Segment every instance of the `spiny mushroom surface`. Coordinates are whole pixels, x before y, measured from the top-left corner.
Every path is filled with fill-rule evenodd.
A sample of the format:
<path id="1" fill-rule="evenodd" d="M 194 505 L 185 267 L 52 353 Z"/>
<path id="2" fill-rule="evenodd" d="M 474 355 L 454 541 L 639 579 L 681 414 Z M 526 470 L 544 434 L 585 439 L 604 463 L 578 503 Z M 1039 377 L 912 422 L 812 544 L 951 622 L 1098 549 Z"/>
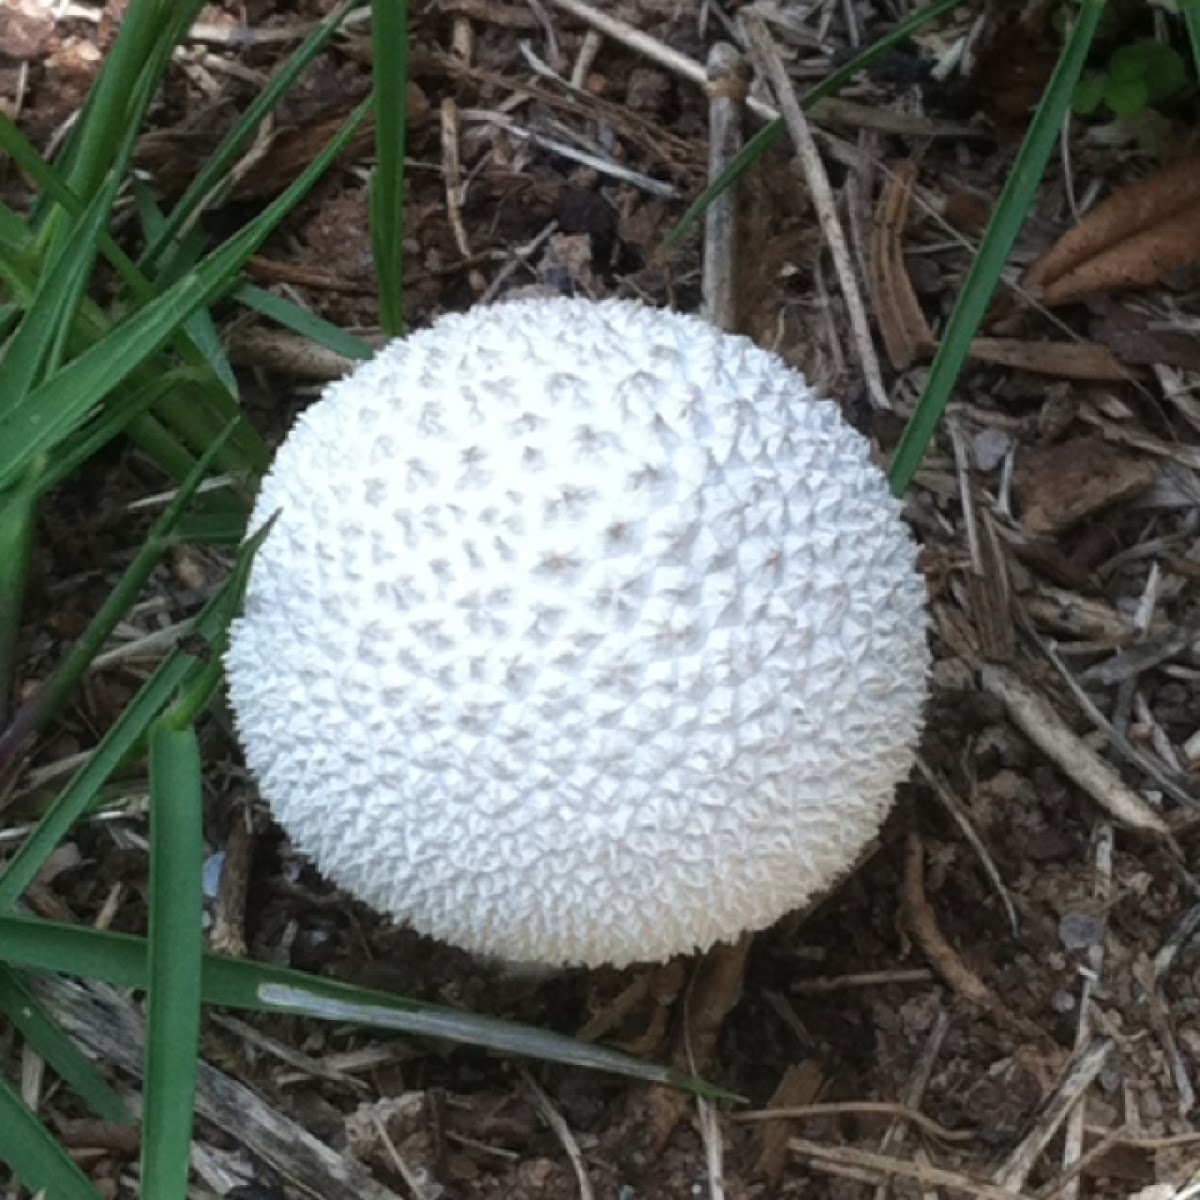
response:
<path id="1" fill-rule="evenodd" d="M 392 343 L 306 410 L 281 447 L 258 498 L 251 529 L 279 515 L 258 555 L 226 658 L 230 693 L 248 763 L 281 824 L 324 873 L 354 896 L 424 932 L 471 950 L 527 963 L 591 965 L 661 959 L 761 928 L 830 885 L 876 832 L 912 762 L 927 685 L 926 599 L 913 541 L 864 439 L 777 357 L 694 318 L 626 302 L 553 299 L 484 306 Z"/>

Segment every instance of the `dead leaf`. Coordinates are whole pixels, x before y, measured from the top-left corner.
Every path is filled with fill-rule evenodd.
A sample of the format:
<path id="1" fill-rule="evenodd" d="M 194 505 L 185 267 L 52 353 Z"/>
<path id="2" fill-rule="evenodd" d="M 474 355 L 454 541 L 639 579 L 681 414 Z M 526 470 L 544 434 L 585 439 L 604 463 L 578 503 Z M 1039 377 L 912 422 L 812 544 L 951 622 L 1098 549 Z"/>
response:
<path id="1" fill-rule="evenodd" d="M 1135 496 L 1153 485 L 1155 476 L 1154 465 L 1142 457 L 1128 454 L 1095 435 L 1084 435 L 1057 444 L 1031 446 L 1018 452 L 1014 474 L 1014 490 L 1021 508 L 1023 528 L 1036 535 L 1055 534 L 1112 504 Z"/>
<path id="2" fill-rule="evenodd" d="M 972 189 L 958 188 L 949 194 L 946 198 L 942 214 L 953 227 L 973 237 L 979 237 L 984 233 L 992 214 L 992 200 L 980 192 Z"/>
<path id="3" fill-rule="evenodd" d="M 1088 302 L 1094 316 L 1089 322 L 1089 331 L 1093 339 L 1107 347 L 1126 365 L 1169 366 L 1191 371 L 1200 370 L 1200 338 L 1182 328 L 1155 328 L 1147 316 L 1108 297 L 1096 297 Z"/>
<path id="4" fill-rule="evenodd" d="M 1026 274 L 1024 284 L 1049 306 L 1067 303 L 1091 294 L 1158 283 L 1169 271 L 1200 260 L 1200 223 L 1194 214 L 1200 199 L 1200 157 L 1192 156 L 1166 166 L 1143 179 L 1123 187 L 1090 212 L 1076 227 L 1065 234 Z"/>
<path id="5" fill-rule="evenodd" d="M 897 165 L 882 191 L 873 218 L 870 241 L 871 288 L 876 320 L 892 366 L 903 371 L 916 359 L 932 351 L 936 344 L 931 330 L 922 312 L 904 262 L 902 245 L 912 188 L 917 172 L 916 164 L 910 159 Z"/>
<path id="6" fill-rule="evenodd" d="M 1112 352 L 1105 347 L 1092 342 L 1060 342 L 980 337 L 972 340 L 969 352 L 971 360 L 1066 379 L 1116 383 L 1129 382 L 1133 373 L 1122 364 Z"/>

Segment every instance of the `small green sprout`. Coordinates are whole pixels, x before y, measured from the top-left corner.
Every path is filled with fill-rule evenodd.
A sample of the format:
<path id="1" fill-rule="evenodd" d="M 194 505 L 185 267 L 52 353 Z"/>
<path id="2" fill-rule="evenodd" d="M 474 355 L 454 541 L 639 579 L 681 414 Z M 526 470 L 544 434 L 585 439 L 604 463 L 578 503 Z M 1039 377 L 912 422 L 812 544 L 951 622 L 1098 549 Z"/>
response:
<path id="1" fill-rule="evenodd" d="M 1077 85 L 1071 106 L 1078 115 L 1093 115 L 1104 106 L 1117 117 L 1135 115 L 1174 96 L 1185 86 L 1187 76 L 1183 57 L 1172 47 L 1152 39 L 1143 39 L 1123 45 L 1113 51 L 1105 69 L 1088 73 Z"/>

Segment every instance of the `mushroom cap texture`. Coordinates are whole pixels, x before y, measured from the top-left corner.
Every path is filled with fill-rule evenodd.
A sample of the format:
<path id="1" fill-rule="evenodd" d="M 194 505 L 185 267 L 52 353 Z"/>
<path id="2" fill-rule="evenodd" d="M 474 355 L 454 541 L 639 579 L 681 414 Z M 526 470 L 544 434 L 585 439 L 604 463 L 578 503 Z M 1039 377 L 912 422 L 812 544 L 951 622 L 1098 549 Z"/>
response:
<path id="1" fill-rule="evenodd" d="M 829 886 L 876 832 L 913 760 L 928 678 L 927 603 L 913 539 L 865 441 L 780 358 L 694 318 L 629 302 L 550 299 L 482 306 L 389 345 L 304 412 L 279 450 L 257 502 L 250 529 L 279 514 L 258 555 L 226 658 L 230 693 L 248 763 L 281 824 L 324 873 L 351 894 L 423 932 L 470 950 L 524 963 L 592 965 L 661 959 L 761 928 Z"/>

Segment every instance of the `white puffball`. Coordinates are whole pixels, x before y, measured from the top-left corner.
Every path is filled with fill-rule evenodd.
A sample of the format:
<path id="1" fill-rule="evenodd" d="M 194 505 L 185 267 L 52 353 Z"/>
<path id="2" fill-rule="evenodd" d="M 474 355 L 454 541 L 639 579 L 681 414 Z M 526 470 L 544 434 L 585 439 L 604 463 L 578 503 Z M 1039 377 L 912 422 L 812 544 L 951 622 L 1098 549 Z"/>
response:
<path id="1" fill-rule="evenodd" d="M 248 762 L 274 812 L 297 846 L 346 891 L 424 932 L 470 950 L 525 962 L 602 964 L 661 959 L 763 927 L 830 885 L 876 832 L 912 763 L 927 685 L 926 600 L 913 540 L 864 440 L 782 360 L 699 319 L 626 302 L 549 299 L 481 307 L 395 342 L 328 391 L 298 419 L 262 485 L 250 529 L 279 514 L 258 556 L 226 659 L 231 697 Z"/>

